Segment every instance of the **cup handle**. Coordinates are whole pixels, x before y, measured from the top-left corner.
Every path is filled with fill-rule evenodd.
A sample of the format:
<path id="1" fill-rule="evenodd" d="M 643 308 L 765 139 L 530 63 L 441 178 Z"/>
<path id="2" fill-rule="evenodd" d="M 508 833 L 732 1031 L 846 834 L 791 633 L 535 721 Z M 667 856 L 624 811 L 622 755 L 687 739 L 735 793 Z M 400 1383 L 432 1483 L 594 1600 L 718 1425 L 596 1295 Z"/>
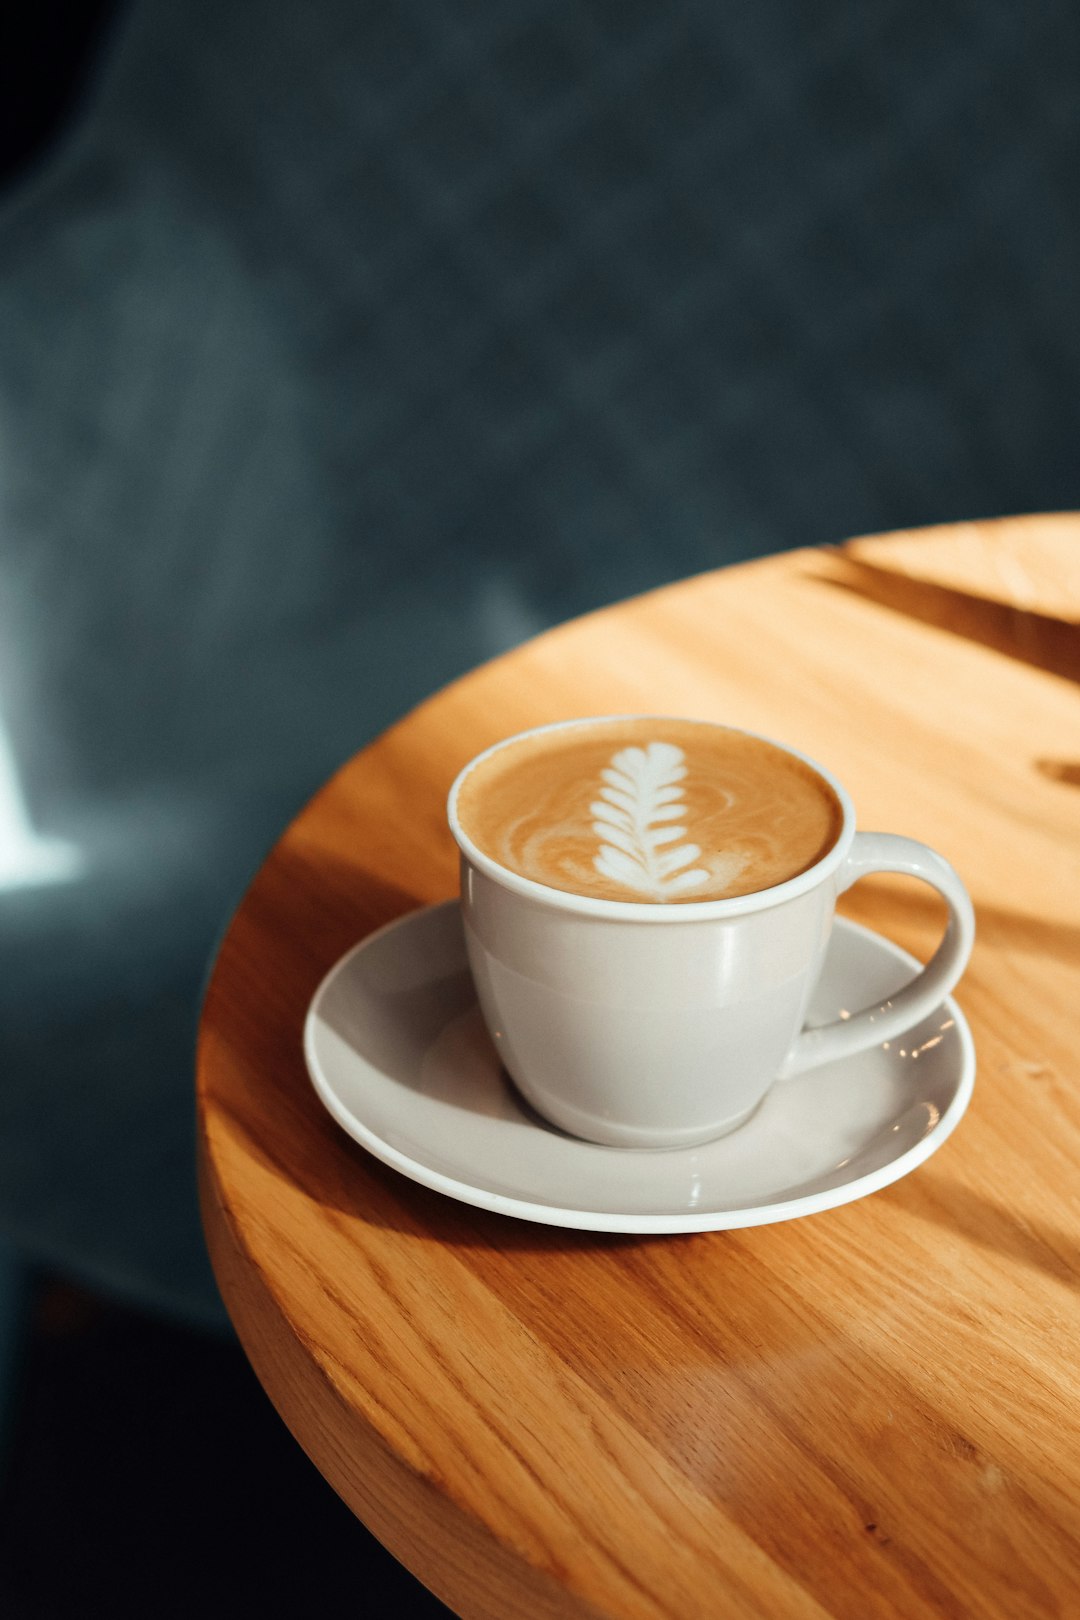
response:
<path id="1" fill-rule="evenodd" d="M 927 965 L 905 986 L 884 1002 L 843 1019 L 800 1032 L 778 1075 L 784 1080 L 823 1064 L 858 1052 L 899 1036 L 935 1009 L 958 981 L 970 957 L 974 936 L 974 912 L 970 898 L 953 866 L 927 846 L 904 836 L 870 832 L 856 834 L 850 852 L 838 875 L 838 894 L 872 872 L 896 872 L 920 878 L 939 891 L 949 907 L 949 919 L 943 938 Z"/>

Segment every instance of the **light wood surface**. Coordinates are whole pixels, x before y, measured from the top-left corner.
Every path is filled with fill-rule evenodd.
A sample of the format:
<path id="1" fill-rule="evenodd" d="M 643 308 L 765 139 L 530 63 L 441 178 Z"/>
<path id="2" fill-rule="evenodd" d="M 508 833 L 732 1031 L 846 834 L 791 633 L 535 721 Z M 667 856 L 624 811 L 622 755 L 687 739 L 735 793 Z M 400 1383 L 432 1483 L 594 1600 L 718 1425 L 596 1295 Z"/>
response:
<path id="1" fill-rule="evenodd" d="M 197 1060 L 204 1224 L 224 1296 L 254 1367 L 285 1421 L 334 1487 L 395 1554 L 467 1620 L 594 1615 L 639 1620 L 853 1620 L 1080 1615 L 1080 1029 L 1080 687 L 1024 650 L 1023 609 L 942 628 L 932 602 L 888 604 L 844 552 L 800 552 L 702 577 L 559 628 L 438 694 L 343 768 L 288 829 L 258 875 L 225 938 L 206 999 Z M 973 1105 L 953 1137 L 915 1174 L 863 1201 L 801 1221 L 737 1232 L 641 1239 L 563 1232 L 477 1211 L 420 1188 L 369 1158 L 324 1114 L 306 1078 L 299 1031 L 321 975 L 360 937 L 410 908 L 454 893 L 457 866 L 442 807 L 452 775 L 477 749 L 524 726 L 574 714 L 637 711 L 717 718 L 790 740 L 833 767 L 851 790 L 862 826 L 904 832 L 938 846 L 961 869 L 976 902 L 980 937 L 958 997 L 972 1024 L 979 1066 Z M 841 907 L 925 958 L 942 921 L 933 895 L 901 879 L 862 882 Z M 1080 549 L 1080 518 L 1044 520 Z M 994 545 L 1013 534 L 1006 525 L 979 527 Z M 950 531 L 923 536 L 931 575 L 934 548 Z"/>

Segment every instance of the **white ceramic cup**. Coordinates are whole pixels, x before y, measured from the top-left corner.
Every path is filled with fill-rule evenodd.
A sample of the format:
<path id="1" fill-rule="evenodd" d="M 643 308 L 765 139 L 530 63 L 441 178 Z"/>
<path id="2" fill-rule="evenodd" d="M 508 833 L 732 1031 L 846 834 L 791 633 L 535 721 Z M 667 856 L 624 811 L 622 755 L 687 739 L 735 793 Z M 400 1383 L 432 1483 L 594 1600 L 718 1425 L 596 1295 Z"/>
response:
<path id="1" fill-rule="evenodd" d="M 611 1146 L 643 1148 L 690 1146 L 734 1130 L 752 1114 L 772 1084 L 893 1039 L 931 1013 L 957 982 L 969 958 L 974 936 L 974 908 L 952 865 L 921 842 L 893 834 L 856 831 L 850 797 L 831 773 L 796 749 L 768 740 L 811 766 L 834 789 L 843 810 L 843 826 L 835 843 L 813 867 L 774 887 L 729 899 L 667 905 L 607 900 L 578 895 L 529 880 L 496 862 L 473 844 L 456 814 L 459 789 L 469 772 L 496 749 L 487 749 L 462 770 L 451 788 L 447 816 L 461 855 L 462 910 L 468 957 L 483 1017 L 505 1068 L 528 1102 L 549 1121 L 575 1136 Z M 823 965 L 837 896 L 862 876 L 892 871 L 923 879 L 942 894 L 950 911 L 944 937 L 928 964 L 892 999 L 812 1030 L 803 1027 L 809 1000 Z M 598 722 L 594 717 L 535 729 L 540 733 Z"/>

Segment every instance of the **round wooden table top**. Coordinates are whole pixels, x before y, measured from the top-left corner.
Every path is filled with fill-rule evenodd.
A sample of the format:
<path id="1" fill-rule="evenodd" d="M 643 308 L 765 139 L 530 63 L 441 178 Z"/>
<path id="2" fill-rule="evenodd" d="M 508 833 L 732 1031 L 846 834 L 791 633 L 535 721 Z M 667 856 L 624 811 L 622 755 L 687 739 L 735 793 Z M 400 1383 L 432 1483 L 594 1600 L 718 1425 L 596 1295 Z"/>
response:
<path id="1" fill-rule="evenodd" d="M 225 937 L 204 1005 L 197 1062 L 204 1222 L 221 1289 L 249 1358 L 288 1427 L 338 1492 L 399 1559 L 463 1617 L 769 1617 L 1020 1617 L 1074 1614 L 1080 1601 L 1080 1090 L 1077 1086 L 1080 932 L 1079 518 L 1059 517 L 964 526 L 781 556 L 694 579 L 560 627 L 443 690 L 346 764 L 288 828 L 260 871 Z M 443 817 L 448 784 L 470 756 L 504 734 L 569 715 L 637 711 L 719 719 L 791 741 L 832 767 L 851 790 L 862 826 L 905 832 L 943 850 L 961 870 L 977 906 L 979 940 L 957 997 L 972 1026 L 979 1063 L 973 1102 L 954 1135 L 914 1173 L 863 1200 L 784 1224 L 675 1236 L 632 1237 L 563 1230 L 483 1211 L 419 1186 L 363 1151 L 326 1114 L 307 1079 L 300 1032 L 316 985 L 347 948 L 393 918 L 455 893 L 458 860 Z M 940 902 L 904 879 L 873 878 L 845 895 L 841 908 L 925 959 L 941 927 Z"/>

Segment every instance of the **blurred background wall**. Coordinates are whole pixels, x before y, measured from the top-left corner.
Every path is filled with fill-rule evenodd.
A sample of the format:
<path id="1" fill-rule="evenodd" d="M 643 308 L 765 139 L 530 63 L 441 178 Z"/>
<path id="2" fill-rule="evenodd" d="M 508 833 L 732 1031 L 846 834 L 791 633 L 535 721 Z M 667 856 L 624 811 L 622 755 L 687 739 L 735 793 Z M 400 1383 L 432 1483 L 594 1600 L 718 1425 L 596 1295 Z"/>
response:
<path id="1" fill-rule="evenodd" d="M 0 1212 L 10 1476 L 26 1525 L 55 1512 L 63 1459 L 33 1427 L 62 1384 L 125 1363 L 110 1428 L 117 1432 L 134 1364 L 191 1368 L 190 1401 L 205 1412 L 239 1371 L 201 1245 L 192 1182 L 191 1051 L 200 984 L 229 910 L 281 825 L 335 765 L 435 686 L 549 623 L 697 570 L 860 532 L 1078 504 L 1078 12 L 1060 0 L 1031 11 L 997 1 L 719 7 L 694 0 L 313 0 L 301 7 L 274 0 L 50 0 L 26 17 L 26 43 L 5 53 L 0 234 Z M 238 1448 L 258 1456 L 261 1410 L 230 1386 Z M 12 1593 L 30 1614 L 64 1612 L 22 1560 Z"/>

